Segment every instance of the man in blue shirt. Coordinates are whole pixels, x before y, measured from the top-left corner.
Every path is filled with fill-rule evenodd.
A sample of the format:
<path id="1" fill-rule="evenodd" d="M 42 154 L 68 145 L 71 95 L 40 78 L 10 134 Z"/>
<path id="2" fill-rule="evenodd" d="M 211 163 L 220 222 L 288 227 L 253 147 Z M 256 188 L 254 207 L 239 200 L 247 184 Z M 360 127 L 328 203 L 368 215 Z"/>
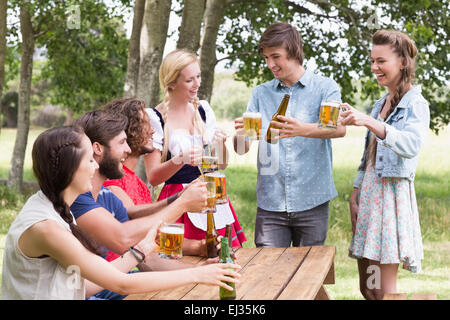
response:
<path id="1" fill-rule="evenodd" d="M 333 131 L 320 129 L 317 125 L 321 101 L 341 101 L 340 89 L 334 80 L 316 74 L 302 66 L 304 57 L 300 35 L 294 27 L 287 23 L 276 23 L 268 28 L 261 37 L 258 49 L 275 78 L 254 88 L 246 112 L 259 112 L 262 116 L 262 139 L 259 143 L 258 157 L 257 198 L 258 207 L 255 228 L 255 243 L 257 247 L 284 247 L 295 246 L 324 245 L 328 227 L 328 202 L 337 195 L 332 176 L 332 150 L 330 138 L 345 137 L 345 127 L 340 125 Z M 285 117 L 280 117 L 278 144 L 271 144 L 263 140 L 270 122 L 285 94 L 289 94 L 290 98 Z M 243 121 L 241 117 L 234 121 L 237 132 L 234 138 L 234 148 L 237 153 L 242 154 L 248 152 L 251 143 L 242 136 Z"/>
<path id="2" fill-rule="evenodd" d="M 93 161 L 97 161 L 99 165 L 92 179 L 92 191 L 82 194 L 75 200 L 70 209 L 76 220 L 78 226 L 89 234 L 100 245 L 120 255 L 143 239 L 151 227 L 165 221 L 174 221 L 186 211 L 199 212 L 206 206 L 206 183 L 193 183 L 177 198 L 156 203 L 137 206 L 131 208 L 139 218 L 130 219 L 127 211 L 120 199 L 115 196 L 112 191 L 102 186 L 106 179 L 117 179 L 122 177 L 124 173 L 122 163 L 131 151 L 127 143 L 127 137 L 125 131 L 129 120 L 121 114 L 114 115 L 99 110 L 82 115 L 74 123 L 82 128 L 90 139 L 93 147 Z M 172 270 L 194 266 L 172 260 L 160 259 L 157 253 L 152 253 L 144 262 L 138 265 L 140 271 Z M 107 299 L 121 299 L 125 297 L 105 290 L 96 295 L 96 298 Z"/>

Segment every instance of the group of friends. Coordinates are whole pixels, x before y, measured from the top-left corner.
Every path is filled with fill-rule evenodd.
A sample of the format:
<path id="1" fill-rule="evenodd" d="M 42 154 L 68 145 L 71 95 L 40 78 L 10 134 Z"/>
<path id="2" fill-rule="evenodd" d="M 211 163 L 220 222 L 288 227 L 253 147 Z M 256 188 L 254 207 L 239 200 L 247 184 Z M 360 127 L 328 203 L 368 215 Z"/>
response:
<path id="1" fill-rule="evenodd" d="M 128 294 L 162 290 L 193 283 L 203 283 L 232 289 L 226 282 L 239 282 L 239 264 L 218 264 L 218 258 L 207 259 L 201 266 L 160 258 L 156 250 L 158 229 L 162 222 L 182 222 L 186 228 L 182 254 L 206 256 L 205 221 L 196 214 L 206 207 L 206 183 L 199 179 L 198 163 L 202 156 L 196 146 L 215 143 L 221 147 L 220 170 L 227 167 L 226 133 L 218 127 L 213 109 L 207 102 L 196 97 L 202 81 L 199 62 L 195 53 L 176 49 L 162 60 L 159 76 L 164 99 L 157 107 L 149 108 L 138 98 L 118 98 L 75 119 L 73 125 L 53 128 L 42 133 L 33 144 L 33 170 L 41 189 L 30 197 L 10 227 L 5 244 L 2 280 L 2 299 L 122 299 Z M 263 127 L 272 124 L 279 129 L 278 144 L 266 146 L 278 156 L 279 166 L 274 174 L 264 174 L 261 169 L 264 165 L 258 152 L 257 205 L 254 240 L 257 247 L 279 247 L 324 245 L 327 235 L 330 200 L 337 196 L 332 174 L 332 156 L 331 139 L 345 136 L 347 125 L 367 127 L 364 150 L 350 199 L 350 214 L 353 235 L 348 255 L 357 259 L 361 293 L 367 299 L 381 299 L 385 293 L 395 293 L 399 265 L 413 272 L 419 272 L 423 255 L 422 241 L 414 185 L 418 155 L 428 132 L 430 117 L 428 102 L 422 97 L 420 86 L 413 85 L 417 48 L 406 34 L 391 30 L 379 30 L 373 35 L 370 61 L 372 70 L 379 84 L 387 88 L 387 93 L 374 103 L 372 113 L 368 115 L 341 101 L 340 89 L 336 82 L 305 68 L 302 40 L 296 28 L 284 21 L 269 26 L 261 36 L 258 49 L 275 78 L 253 89 L 247 112 L 261 112 Z M 338 101 L 343 107 L 336 130 L 323 130 L 317 126 L 321 101 Z M 232 204 L 217 204 L 217 214 L 232 227 L 232 245 L 239 248 L 247 240 Z M 244 138 L 242 117 L 235 120 L 236 135 L 232 136 L 234 151 L 242 154 L 249 151 L 252 142 Z M 157 202 L 153 201 L 149 188 L 134 172 L 142 156 L 148 181 L 153 186 L 164 183 Z M 368 268 L 373 265 L 380 267 L 381 285 L 376 288 L 368 286 Z M 270 121 L 285 93 L 291 94 L 286 116 L 278 116 L 278 121 Z M 218 233 L 225 236 L 225 226 L 217 225 Z"/>

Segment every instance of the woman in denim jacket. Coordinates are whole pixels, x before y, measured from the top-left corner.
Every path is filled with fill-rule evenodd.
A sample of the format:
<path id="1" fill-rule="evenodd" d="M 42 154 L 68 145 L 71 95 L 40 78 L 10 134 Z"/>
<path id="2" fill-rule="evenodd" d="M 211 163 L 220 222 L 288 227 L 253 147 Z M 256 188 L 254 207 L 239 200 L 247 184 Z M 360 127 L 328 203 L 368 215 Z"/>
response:
<path id="1" fill-rule="evenodd" d="M 353 236 L 348 255 L 358 259 L 358 266 L 361 292 L 366 299 L 382 299 L 384 294 L 396 292 L 398 266 L 402 262 L 404 268 L 414 273 L 420 271 L 423 252 L 418 212 L 413 181 L 417 167 L 418 155 L 427 134 L 429 126 L 429 104 L 422 96 L 420 86 L 412 86 L 417 48 L 408 36 L 398 31 L 379 30 L 372 36 L 371 69 L 376 76 L 379 84 L 388 88 L 388 93 L 375 103 L 370 117 L 347 104 L 343 104 L 347 110 L 341 114 L 343 125 L 365 126 L 368 130 L 366 135 L 364 152 L 350 201 L 350 206 Z"/>

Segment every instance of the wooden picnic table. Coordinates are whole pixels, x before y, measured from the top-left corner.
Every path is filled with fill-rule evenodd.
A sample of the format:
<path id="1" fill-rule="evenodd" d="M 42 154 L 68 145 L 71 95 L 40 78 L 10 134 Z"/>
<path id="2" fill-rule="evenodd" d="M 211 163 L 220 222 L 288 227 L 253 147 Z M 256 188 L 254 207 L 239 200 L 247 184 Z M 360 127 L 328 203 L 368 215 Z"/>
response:
<path id="1" fill-rule="evenodd" d="M 330 298 L 324 287 L 325 284 L 335 284 L 334 269 L 334 260 L 336 248 L 332 246 L 313 246 L 311 247 L 269 248 L 241 248 L 236 251 L 238 262 L 242 267 L 239 271 L 241 275 L 240 282 L 236 284 L 237 296 L 235 300 L 329 300 Z M 129 295 L 126 300 L 219 300 L 219 287 L 200 284 L 193 284 L 180 287 L 174 289 Z M 203 262 L 205 258 L 193 256 L 184 256 L 181 261 L 197 264 Z"/>

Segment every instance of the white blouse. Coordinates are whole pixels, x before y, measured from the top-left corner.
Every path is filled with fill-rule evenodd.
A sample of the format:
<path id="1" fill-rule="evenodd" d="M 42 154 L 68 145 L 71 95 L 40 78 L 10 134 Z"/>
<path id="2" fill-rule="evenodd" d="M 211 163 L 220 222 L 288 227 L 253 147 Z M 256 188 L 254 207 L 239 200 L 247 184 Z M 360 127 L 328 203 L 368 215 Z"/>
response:
<path id="1" fill-rule="evenodd" d="M 168 149 L 173 156 L 191 149 L 193 145 L 203 145 L 202 138 L 200 135 L 191 135 L 186 129 L 175 129 L 170 132 Z M 153 108 L 146 108 L 147 113 L 149 114 L 151 126 L 155 131 L 153 135 L 153 146 L 162 152 L 163 148 L 164 131 L 159 117 Z M 206 119 L 205 123 L 206 137 L 209 144 L 212 143 L 216 130 L 218 129 L 214 112 L 209 104 L 206 100 L 201 100 L 200 103 L 205 111 Z M 216 229 L 224 228 L 226 224 L 230 224 L 234 222 L 234 218 L 228 203 L 226 204 L 220 204 L 216 206 L 217 211 L 214 215 Z M 198 228 L 206 231 L 207 226 L 206 215 L 198 213 L 187 213 L 192 223 Z"/>
<path id="2" fill-rule="evenodd" d="M 77 266 L 64 267 L 56 260 L 51 257 L 37 258 L 31 258 L 25 255 L 20 249 L 18 242 L 23 232 L 38 222 L 46 220 L 51 220 L 55 221 L 62 227 L 70 232 L 70 227 L 55 210 L 52 204 L 41 190 L 30 197 L 10 227 L 6 240 L 4 255 L 2 277 L 2 299 L 5 300 L 53 300 L 57 299 L 72 300 L 85 300 L 85 285 L 84 280 L 77 271 Z"/>
<path id="3" fill-rule="evenodd" d="M 174 156 L 184 151 L 191 149 L 193 145 L 203 145 L 201 135 L 191 135 L 186 129 L 175 129 L 170 132 L 170 139 L 168 148 L 170 153 Z M 156 131 L 153 135 L 153 146 L 162 152 L 163 150 L 163 144 L 164 134 L 160 119 L 159 117 L 153 108 L 146 108 L 147 113 L 149 114 L 151 126 Z M 214 112 L 209 104 L 206 100 L 201 100 L 200 103 L 205 111 L 206 117 L 205 127 L 206 131 L 206 135 L 208 143 L 212 143 L 213 138 L 217 128 L 216 118 Z"/>

